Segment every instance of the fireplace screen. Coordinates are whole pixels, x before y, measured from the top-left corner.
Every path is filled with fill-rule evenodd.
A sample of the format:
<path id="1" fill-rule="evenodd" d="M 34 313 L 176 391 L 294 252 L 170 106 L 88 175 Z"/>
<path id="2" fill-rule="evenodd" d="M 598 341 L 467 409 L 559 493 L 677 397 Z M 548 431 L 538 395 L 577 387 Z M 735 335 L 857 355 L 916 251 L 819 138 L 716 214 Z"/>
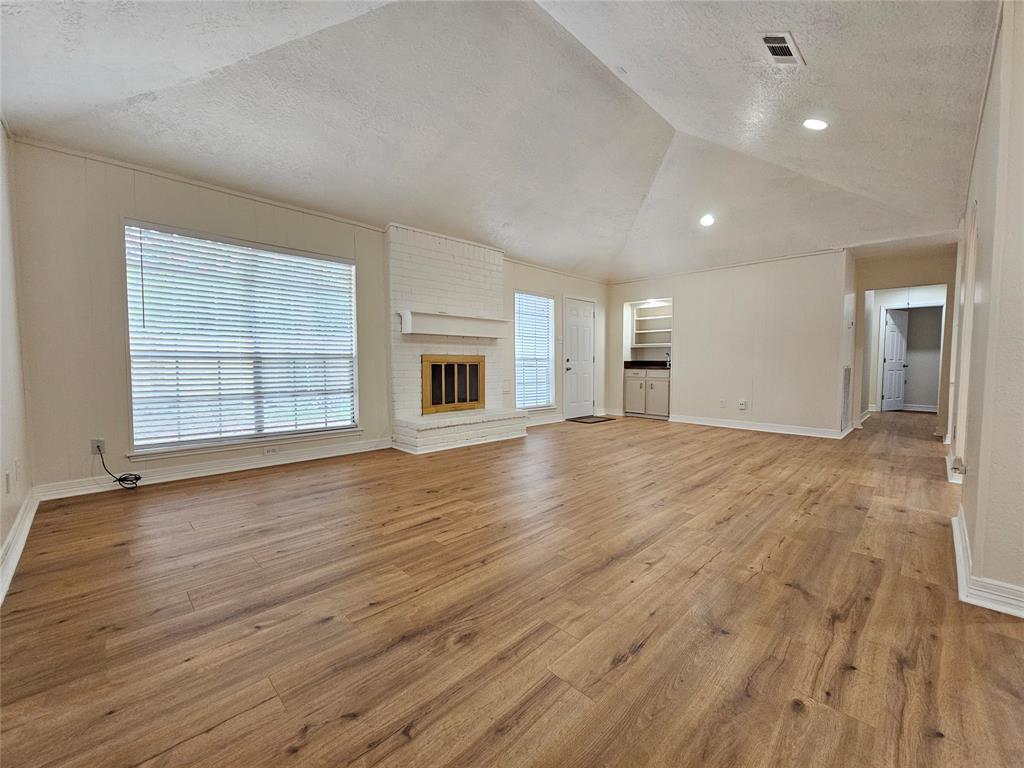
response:
<path id="1" fill-rule="evenodd" d="M 485 408 L 484 390 L 485 357 L 481 356 L 462 356 L 424 355 L 421 358 L 422 374 L 422 414 Z"/>

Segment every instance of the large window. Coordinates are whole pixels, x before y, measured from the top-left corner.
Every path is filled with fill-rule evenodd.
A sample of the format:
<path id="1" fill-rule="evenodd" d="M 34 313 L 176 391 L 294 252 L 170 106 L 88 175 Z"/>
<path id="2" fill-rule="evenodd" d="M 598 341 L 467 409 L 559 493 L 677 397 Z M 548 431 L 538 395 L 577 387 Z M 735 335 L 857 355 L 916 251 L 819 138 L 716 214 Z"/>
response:
<path id="1" fill-rule="evenodd" d="M 352 263 L 330 258 L 267 250 L 260 247 L 181 234 L 144 225 L 126 225 L 125 234 L 134 448 L 143 450 L 242 440 L 248 438 L 351 427 L 356 423 L 355 370 L 355 269 Z"/>
<path id="2" fill-rule="evenodd" d="M 515 296 L 515 358 L 516 408 L 535 408 L 554 406 L 554 300 L 547 297 L 517 292 Z"/>

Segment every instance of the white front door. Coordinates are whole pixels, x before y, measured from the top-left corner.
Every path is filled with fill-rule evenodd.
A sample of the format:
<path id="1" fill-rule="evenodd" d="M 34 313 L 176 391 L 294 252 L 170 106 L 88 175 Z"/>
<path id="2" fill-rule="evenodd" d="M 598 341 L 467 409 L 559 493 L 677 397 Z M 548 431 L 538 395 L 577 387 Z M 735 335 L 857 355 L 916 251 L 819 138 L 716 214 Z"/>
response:
<path id="1" fill-rule="evenodd" d="M 594 414 L 594 338 L 595 308 L 593 302 L 566 298 L 564 304 L 563 367 L 564 374 L 563 401 L 563 414 L 566 419 Z"/>
<path id="2" fill-rule="evenodd" d="M 882 394 L 881 411 L 903 410 L 904 401 L 907 337 L 909 314 L 908 310 L 886 310 L 886 316 L 883 353 Z"/>

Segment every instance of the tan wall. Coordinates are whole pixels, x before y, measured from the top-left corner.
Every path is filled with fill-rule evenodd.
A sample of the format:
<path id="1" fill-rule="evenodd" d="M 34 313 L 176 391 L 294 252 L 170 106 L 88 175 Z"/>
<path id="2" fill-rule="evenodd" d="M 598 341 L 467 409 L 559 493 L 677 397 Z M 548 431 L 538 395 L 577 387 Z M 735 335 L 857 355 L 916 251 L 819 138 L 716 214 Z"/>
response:
<path id="1" fill-rule="evenodd" d="M 505 260 L 505 292 L 504 303 L 506 318 L 514 320 L 514 293 L 518 290 L 552 297 L 555 303 L 555 408 L 546 410 L 542 409 L 531 413 L 531 420 L 541 420 L 562 414 L 563 408 L 563 354 L 563 311 L 565 297 L 595 301 L 595 412 L 602 413 L 605 408 L 605 378 L 603 374 L 605 363 L 606 345 L 605 341 L 607 288 L 605 284 L 518 262 Z M 513 382 L 507 382 L 505 387 L 504 406 L 515 407 L 514 379 L 514 344 L 507 344 L 504 370 L 512 373 Z"/>
<path id="2" fill-rule="evenodd" d="M 34 485 L 102 476 L 102 469 L 89 452 L 90 438 L 105 438 L 110 462 L 122 471 L 147 470 L 260 455 L 261 447 L 128 463 L 130 398 L 127 346 L 123 219 L 130 218 L 271 245 L 352 258 L 357 264 L 358 381 L 361 432 L 283 444 L 281 455 L 313 444 L 327 449 L 390 437 L 384 238 L 380 231 L 115 164 L 16 142 L 14 155 L 17 179 L 15 207 L 18 236 L 18 289 Z"/>
<path id="3" fill-rule="evenodd" d="M 609 287 L 606 382 L 606 406 L 610 412 L 622 412 L 623 303 L 653 298 L 673 298 L 673 337 L 670 411 L 673 417 L 751 422 L 821 430 L 839 430 L 841 413 L 841 367 L 851 346 L 843 338 L 846 284 L 846 255 L 841 250 L 821 254 L 615 285 Z M 749 408 L 741 412 L 736 404 L 746 398 Z"/>
<path id="4" fill-rule="evenodd" d="M 943 308 L 939 307 L 912 308 L 909 312 L 906 359 L 908 366 L 904 400 L 907 405 L 928 406 L 937 408 L 940 383 L 939 378 L 941 364 Z"/>
<path id="5" fill-rule="evenodd" d="M 854 259 L 854 269 L 857 300 L 856 317 L 864 317 L 865 309 L 864 291 L 928 285 L 943 284 L 947 286 L 945 307 L 953 307 L 956 276 L 956 243 L 952 244 L 905 246 L 888 249 L 877 246 L 850 249 Z M 948 310 L 945 314 L 938 411 L 935 422 L 935 433 L 942 436 L 946 434 L 950 367 L 950 343 L 954 313 Z M 854 402 L 863 402 L 863 388 L 870 385 L 870 372 L 864 370 L 865 350 L 868 330 L 863 323 L 858 323 L 855 332 Z"/>
<path id="6" fill-rule="evenodd" d="M 2 356 L 0 360 L 0 391 L 2 398 L 0 405 L 0 433 L 2 440 L 0 447 L 0 461 L 3 473 L 10 473 L 11 490 L 7 493 L 0 475 L 0 493 L 4 493 L 0 513 L 0 540 L 6 542 L 18 511 L 28 492 L 30 485 L 29 453 L 23 387 L 21 350 L 17 316 L 17 301 L 15 289 L 15 239 L 12 205 L 11 165 L 12 143 L 3 135 L 0 156 L 0 259 L 2 266 L 0 273 L 0 333 L 2 337 Z"/>
<path id="7" fill-rule="evenodd" d="M 987 95 L 968 199 L 977 203 L 977 260 L 975 292 L 968 298 L 974 305 L 968 378 L 957 385 L 967 386 L 967 416 L 963 458 L 967 469 L 963 489 L 963 515 L 971 546 L 973 575 L 1024 587 L 1024 398 L 1020 397 L 1024 389 L 1024 174 L 1018 170 L 1024 167 L 1024 6 L 1006 2 Z"/>

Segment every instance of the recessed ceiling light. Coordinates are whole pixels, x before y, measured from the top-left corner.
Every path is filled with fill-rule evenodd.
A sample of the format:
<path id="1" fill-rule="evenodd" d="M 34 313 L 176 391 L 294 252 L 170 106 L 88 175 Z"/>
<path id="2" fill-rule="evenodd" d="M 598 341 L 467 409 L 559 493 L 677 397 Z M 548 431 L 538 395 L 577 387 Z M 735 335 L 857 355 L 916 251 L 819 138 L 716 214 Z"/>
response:
<path id="1" fill-rule="evenodd" d="M 699 221 L 700 224 L 705 227 L 709 227 L 715 223 L 715 217 L 711 213 L 707 213 L 702 216 Z"/>
<path id="2" fill-rule="evenodd" d="M 820 131 L 828 128 L 828 123 L 823 120 L 814 118 L 810 118 L 803 121 L 803 126 L 809 130 Z"/>

